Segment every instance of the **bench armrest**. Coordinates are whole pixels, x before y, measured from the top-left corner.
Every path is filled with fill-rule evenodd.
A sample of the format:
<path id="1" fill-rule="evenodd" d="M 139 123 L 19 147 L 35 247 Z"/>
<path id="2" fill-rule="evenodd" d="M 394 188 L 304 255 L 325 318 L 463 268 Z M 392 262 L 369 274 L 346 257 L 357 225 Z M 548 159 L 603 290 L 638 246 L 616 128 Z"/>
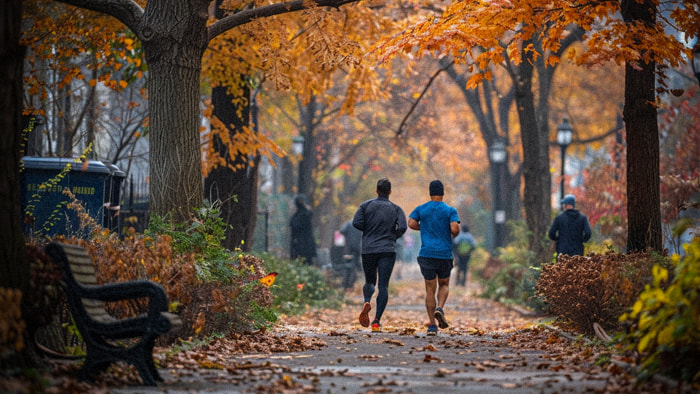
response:
<path id="1" fill-rule="evenodd" d="M 148 316 L 155 319 L 160 313 L 168 311 L 168 304 L 167 297 L 163 288 L 160 284 L 145 280 L 135 280 L 124 282 L 110 283 L 99 285 L 81 285 L 75 292 L 82 298 L 93 299 L 108 302 L 113 302 L 131 299 L 144 298 L 148 298 Z"/>

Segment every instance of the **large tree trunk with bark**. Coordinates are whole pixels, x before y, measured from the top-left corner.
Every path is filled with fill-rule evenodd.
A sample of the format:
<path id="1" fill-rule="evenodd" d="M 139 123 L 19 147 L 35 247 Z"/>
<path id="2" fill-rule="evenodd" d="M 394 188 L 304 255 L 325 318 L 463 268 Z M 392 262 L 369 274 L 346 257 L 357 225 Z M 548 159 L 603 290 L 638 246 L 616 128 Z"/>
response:
<path id="1" fill-rule="evenodd" d="M 19 44 L 21 28 L 22 0 L 6 0 L 0 7 L 0 36 L 4 38 L 0 43 L 0 96 L 0 162 L 4 173 L 0 178 L 0 251 L 0 288 L 17 289 L 26 292 L 28 286 L 30 269 L 27 260 L 21 220 L 19 182 L 19 166 L 21 153 L 20 149 L 22 138 L 22 101 L 23 67 L 25 48 Z M 20 366 L 26 364 L 22 354 L 18 353 L 2 361 L 2 365 Z"/>
<path id="2" fill-rule="evenodd" d="M 21 26 L 21 0 L 9 0 L 2 3 L 2 18 L 0 18 L 0 34 L 6 39 L 0 43 L 0 84 L 3 88 L 0 92 L 0 107 L 2 111 L 0 131 L 0 159 L 4 173 L 0 180 L 0 226 L 2 233 L 0 240 L 0 264 L 2 268 L 0 278 L 0 287 L 25 289 L 28 281 L 29 268 L 26 262 L 26 254 L 21 220 L 19 184 L 19 167 L 21 156 L 20 148 L 22 140 L 22 100 L 24 47 L 19 45 Z"/>
<path id="3" fill-rule="evenodd" d="M 257 215 L 257 184 L 259 155 L 254 158 L 255 166 L 251 167 L 248 163 L 250 158 L 243 156 L 231 157 L 230 152 L 219 136 L 214 136 L 213 142 L 215 151 L 226 161 L 227 165 L 221 165 L 213 169 L 205 179 L 205 197 L 213 202 L 218 200 L 221 204 L 221 210 L 222 218 L 227 225 L 224 246 L 231 250 L 238 248 L 248 252 L 253 243 L 253 237 L 255 230 Z M 238 115 L 238 108 L 233 104 L 232 97 L 226 93 L 226 87 L 215 87 L 212 92 L 213 115 L 226 125 L 228 131 L 231 135 L 231 141 L 236 133 L 249 126 L 249 105 L 242 109 L 240 117 Z"/>
<path id="4" fill-rule="evenodd" d="M 535 253 L 536 261 L 542 263 L 549 260 L 548 251 L 545 247 L 543 241 L 549 226 L 551 214 L 551 201 L 549 193 L 551 189 L 551 178 L 549 170 L 549 146 L 548 135 L 541 133 L 538 126 L 532 88 L 533 72 L 533 60 L 530 55 L 524 55 L 523 61 L 518 68 L 519 73 L 516 83 L 516 103 L 521 129 L 521 141 L 523 150 L 524 204 L 526 215 L 526 223 L 530 233 L 529 242 L 531 250 Z M 529 43 L 525 41 L 524 46 Z"/>
<path id="5" fill-rule="evenodd" d="M 145 11 L 142 33 L 145 56 L 149 67 L 150 151 L 150 181 L 149 188 L 151 212 L 161 216 L 171 213 L 176 221 L 187 219 L 191 214 L 191 209 L 202 206 L 203 192 L 199 130 L 200 98 L 199 93 L 202 56 L 207 44 L 206 19 L 206 1 L 199 0 L 186 2 L 178 1 L 162 1 L 161 6 L 153 6 L 150 1 Z"/>
<path id="6" fill-rule="evenodd" d="M 626 129 L 627 147 L 627 177 L 628 251 L 641 251 L 650 248 L 660 252 L 663 250 L 663 239 L 661 227 L 660 199 L 659 140 L 657 112 L 655 105 L 655 62 L 633 64 L 628 62 L 625 68 L 625 100 L 623 115 Z M 655 7 L 650 0 L 639 3 L 635 0 L 622 0 L 622 11 L 624 20 L 651 24 L 655 22 Z"/>

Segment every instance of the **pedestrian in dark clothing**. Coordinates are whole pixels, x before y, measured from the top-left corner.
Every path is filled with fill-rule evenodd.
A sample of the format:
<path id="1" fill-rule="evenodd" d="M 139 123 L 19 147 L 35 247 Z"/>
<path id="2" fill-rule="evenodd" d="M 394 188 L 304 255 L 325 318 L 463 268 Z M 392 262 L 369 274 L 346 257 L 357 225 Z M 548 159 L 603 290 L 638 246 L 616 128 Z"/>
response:
<path id="1" fill-rule="evenodd" d="M 461 227 L 461 231 L 453 240 L 453 253 L 457 259 L 457 264 L 458 268 L 456 280 L 456 284 L 461 286 L 466 287 L 466 282 L 469 262 L 471 255 L 476 246 L 476 243 L 467 225 L 462 223 Z"/>
<path id="2" fill-rule="evenodd" d="M 430 201 L 416 207 L 409 216 L 408 224 L 411 229 L 420 231 L 421 241 L 421 246 L 418 257 L 419 266 L 425 282 L 426 296 L 425 302 L 429 320 L 427 335 L 432 336 L 437 335 L 438 324 L 441 329 L 449 328 L 443 309 L 448 297 L 449 289 L 450 274 L 453 267 L 452 240 L 460 232 L 459 217 L 456 209 L 443 202 L 444 192 L 444 186 L 440 180 L 434 180 L 429 184 Z"/>
<path id="3" fill-rule="evenodd" d="M 295 259 L 301 257 L 306 265 L 314 265 L 316 258 L 316 245 L 313 234 L 312 227 L 312 212 L 306 207 L 306 198 L 302 195 L 297 195 L 294 200 L 297 209 L 290 220 L 291 239 L 290 252 L 290 258 Z"/>
<path id="4" fill-rule="evenodd" d="M 576 200 L 574 195 L 568 194 L 561 201 L 563 212 L 558 215 L 554 220 L 549 230 L 548 235 L 551 240 L 556 241 L 556 251 L 557 255 L 567 255 L 571 256 L 584 254 L 584 243 L 591 239 L 591 230 L 589 222 L 586 216 L 579 211 L 575 209 Z"/>
<path id="5" fill-rule="evenodd" d="M 361 246 L 362 232 L 352 225 L 352 220 L 348 220 L 341 226 L 340 233 L 344 236 L 345 240 L 344 252 L 342 258 L 342 268 L 343 286 L 346 292 L 352 289 L 356 280 L 357 274 L 357 270 L 361 268 Z"/>
<path id="6" fill-rule="evenodd" d="M 364 304 L 359 319 L 361 326 L 366 327 L 370 326 L 369 315 L 371 308 L 370 301 L 377 285 L 378 291 L 376 300 L 377 308 L 374 319 L 371 323 L 372 331 L 381 331 L 381 318 L 388 302 L 388 286 L 396 259 L 397 248 L 396 241 L 407 231 L 407 225 L 405 213 L 399 206 L 388 200 L 391 193 L 391 184 L 388 179 L 383 178 L 378 181 L 376 190 L 377 198 L 363 202 L 356 211 L 353 220 L 353 226 L 362 232 L 362 264 L 365 277 L 365 283 L 363 287 Z"/>

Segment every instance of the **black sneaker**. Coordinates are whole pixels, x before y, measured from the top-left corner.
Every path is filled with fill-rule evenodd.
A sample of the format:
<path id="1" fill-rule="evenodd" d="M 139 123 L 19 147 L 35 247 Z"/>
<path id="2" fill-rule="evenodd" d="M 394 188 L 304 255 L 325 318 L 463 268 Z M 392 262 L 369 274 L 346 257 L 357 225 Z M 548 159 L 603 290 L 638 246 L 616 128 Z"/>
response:
<path id="1" fill-rule="evenodd" d="M 436 336 L 438 332 L 438 327 L 435 325 L 429 325 L 427 331 L 427 336 Z"/>
<path id="2" fill-rule="evenodd" d="M 444 313 L 444 312 L 441 307 L 437 307 L 434 313 L 434 316 L 438 323 L 440 329 L 444 329 L 449 327 L 449 325 L 446 320 Z"/>

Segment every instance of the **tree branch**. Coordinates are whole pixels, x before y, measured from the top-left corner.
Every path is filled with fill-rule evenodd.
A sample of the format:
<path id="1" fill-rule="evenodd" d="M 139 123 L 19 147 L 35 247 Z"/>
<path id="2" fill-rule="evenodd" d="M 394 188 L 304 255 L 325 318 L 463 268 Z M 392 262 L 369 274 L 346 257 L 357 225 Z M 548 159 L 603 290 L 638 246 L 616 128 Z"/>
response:
<path id="1" fill-rule="evenodd" d="M 208 39 L 209 41 L 221 34 L 233 28 L 250 22 L 255 19 L 265 17 L 284 14 L 312 8 L 308 3 L 315 4 L 317 8 L 324 7 L 338 8 L 343 5 L 356 2 L 360 0 L 317 0 L 310 2 L 307 0 L 297 0 L 286 2 L 273 4 L 257 8 L 248 8 L 235 13 L 217 21 L 208 27 Z"/>
<path id="2" fill-rule="evenodd" d="M 114 17 L 125 25 L 141 40 L 142 39 L 140 29 L 144 11 L 137 3 L 132 0 L 57 0 L 57 1 L 74 6 L 103 13 Z"/>
<path id="3" fill-rule="evenodd" d="M 439 74 L 444 71 L 450 68 L 454 63 L 452 60 L 449 64 L 444 65 L 435 72 L 431 77 L 425 86 L 420 95 L 411 106 L 411 107 L 402 120 L 396 132 L 396 136 L 401 135 L 408 120 L 415 110 L 423 97 L 424 97 L 427 91 Z"/>

